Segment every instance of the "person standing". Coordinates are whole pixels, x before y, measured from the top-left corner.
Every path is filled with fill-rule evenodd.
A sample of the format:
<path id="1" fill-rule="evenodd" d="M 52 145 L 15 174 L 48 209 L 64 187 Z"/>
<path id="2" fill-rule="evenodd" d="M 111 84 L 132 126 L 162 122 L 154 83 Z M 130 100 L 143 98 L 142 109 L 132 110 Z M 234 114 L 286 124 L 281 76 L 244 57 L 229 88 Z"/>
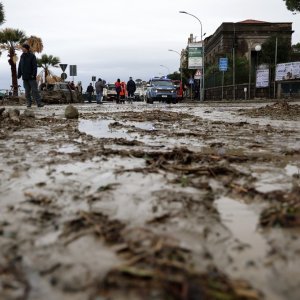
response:
<path id="1" fill-rule="evenodd" d="M 134 94 L 136 90 L 136 85 L 132 78 L 133 77 L 129 77 L 129 82 L 128 80 L 127 84 L 128 100 L 132 102 L 134 98 Z"/>
<path id="2" fill-rule="evenodd" d="M 88 102 L 91 103 L 92 101 L 93 94 L 94 92 L 94 88 L 91 82 L 89 85 L 90 86 L 88 86 L 86 91 L 88 95 Z"/>
<path id="3" fill-rule="evenodd" d="M 126 91 L 126 83 L 122 81 L 120 84 L 121 84 L 120 99 L 120 103 L 123 103 L 124 105 L 125 102 L 127 89 Z"/>
<path id="4" fill-rule="evenodd" d="M 38 89 L 38 85 L 36 80 L 37 72 L 37 63 L 36 56 L 30 50 L 30 46 L 27 44 L 22 44 L 22 53 L 18 67 L 18 79 L 22 78 L 25 91 L 25 95 L 27 103 L 27 108 L 31 107 L 32 103 L 32 98 L 35 100 L 37 107 L 42 107 L 44 106 L 41 101 L 41 97 Z"/>
<path id="5" fill-rule="evenodd" d="M 97 104 L 102 104 L 103 92 L 103 88 L 104 90 L 105 85 L 101 78 L 99 78 L 95 85 L 96 94 L 96 98 Z"/>
<path id="6" fill-rule="evenodd" d="M 116 103 L 118 104 L 120 103 L 120 99 L 121 85 L 120 79 L 117 79 L 116 83 L 115 81 L 115 87 L 117 95 Z"/>

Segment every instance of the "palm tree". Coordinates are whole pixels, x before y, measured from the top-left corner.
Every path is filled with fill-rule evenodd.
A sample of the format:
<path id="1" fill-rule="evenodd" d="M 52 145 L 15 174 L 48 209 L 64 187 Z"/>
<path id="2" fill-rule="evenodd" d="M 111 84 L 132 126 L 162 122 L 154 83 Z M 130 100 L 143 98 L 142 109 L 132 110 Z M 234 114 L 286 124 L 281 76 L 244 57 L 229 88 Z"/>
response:
<path id="1" fill-rule="evenodd" d="M 3 4 L 0 2 L 0 25 L 2 25 L 5 21 L 5 16 Z M 0 57 L 2 53 L 1 51 L 1 47 L 0 49 Z"/>
<path id="2" fill-rule="evenodd" d="M 16 54 L 16 50 L 19 50 L 20 46 L 20 44 L 24 42 L 26 39 L 25 33 L 22 31 L 17 29 L 7 28 L 1 31 L 0 32 L 0 44 L 1 48 L 7 51 L 8 51 L 8 58 L 9 56 L 8 62 L 11 68 L 12 81 L 13 91 L 13 95 L 16 96 L 18 95 L 18 89 L 17 70 L 16 63 L 18 59 Z"/>
<path id="3" fill-rule="evenodd" d="M 0 25 L 2 25 L 3 24 L 5 20 L 5 16 L 3 4 L 0 2 Z"/>
<path id="4" fill-rule="evenodd" d="M 59 58 L 52 55 L 42 54 L 44 55 L 40 56 L 42 57 L 37 59 L 37 63 L 38 67 L 43 68 L 44 72 L 44 81 L 46 84 L 47 80 L 47 76 L 51 73 L 49 71 L 49 67 L 59 67 L 60 60 Z"/>

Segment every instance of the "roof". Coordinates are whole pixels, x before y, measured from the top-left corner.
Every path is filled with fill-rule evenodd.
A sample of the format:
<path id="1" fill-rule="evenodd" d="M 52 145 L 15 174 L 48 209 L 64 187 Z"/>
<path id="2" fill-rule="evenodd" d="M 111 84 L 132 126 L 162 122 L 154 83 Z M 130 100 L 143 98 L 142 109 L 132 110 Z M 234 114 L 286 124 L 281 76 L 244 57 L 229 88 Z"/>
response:
<path id="1" fill-rule="evenodd" d="M 269 22 L 257 20 L 249 19 L 242 21 L 236 23 L 249 24 L 258 24 L 265 23 L 269 23 Z"/>

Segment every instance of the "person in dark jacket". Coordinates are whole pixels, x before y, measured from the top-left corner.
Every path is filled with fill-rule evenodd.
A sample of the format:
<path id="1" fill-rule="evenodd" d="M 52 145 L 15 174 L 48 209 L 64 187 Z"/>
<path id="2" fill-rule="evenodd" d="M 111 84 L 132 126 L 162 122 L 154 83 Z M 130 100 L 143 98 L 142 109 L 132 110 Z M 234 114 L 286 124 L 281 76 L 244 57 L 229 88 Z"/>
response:
<path id="1" fill-rule="evenodd" d="M 132 102 L 134 98 L 134 94 L 136 90 L 136 85 L 132 78 L 133 77 L 130 77 L 128 82 L 127 83 L 128 100 Z"/>
<path id="2" fill-rule="evenodd" d="M 94 88 L 91 82 L 89 85 L 90 86 L 88 86 L 86 91 L 88 95 L 88 102 L 91 103 L 92 101 L 93 94 L 94 92 Z"/>
<path id="3" fill-rule="evenodd" d="M 22 77 L 23 81 L 23 85 L 25 90 L 25 95 L 27 102 L 27 107 L 31 107 L 32 103 L 32 96 L 35 101 L 37 106 L 40 107 L 44 106 L 41 101 L 41 97 L 38 89 L 38 85 L 36 80 L 37 72 L 37 62 L 36 57 L 30 50 L 30 46 L 27 44 L 23 44 L 22 49 L 23 53 L 22 53 L 18 67 L 18 80 Z"/>

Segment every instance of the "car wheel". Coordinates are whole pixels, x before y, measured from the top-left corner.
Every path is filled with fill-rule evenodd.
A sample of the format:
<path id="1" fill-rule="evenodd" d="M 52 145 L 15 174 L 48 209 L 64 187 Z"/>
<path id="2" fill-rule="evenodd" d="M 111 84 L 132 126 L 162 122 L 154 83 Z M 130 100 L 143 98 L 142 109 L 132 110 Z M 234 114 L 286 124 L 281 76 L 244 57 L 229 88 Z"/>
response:
<path id="1" fill-rule="evenodd" d="M 146 97 L 146 103 L 151 104 L 153 104 L 153 99 L 148 97 Z"/>

